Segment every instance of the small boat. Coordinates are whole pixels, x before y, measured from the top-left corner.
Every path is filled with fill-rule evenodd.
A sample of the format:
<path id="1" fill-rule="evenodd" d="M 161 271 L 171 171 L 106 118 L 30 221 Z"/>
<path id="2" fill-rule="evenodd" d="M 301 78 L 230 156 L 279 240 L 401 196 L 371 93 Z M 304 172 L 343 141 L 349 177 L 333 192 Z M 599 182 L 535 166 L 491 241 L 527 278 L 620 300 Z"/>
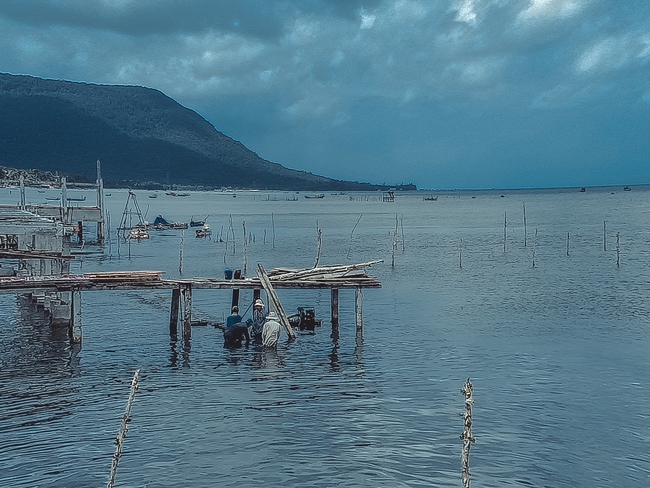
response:
<path id="1" fill-rule="evenodd" d="M 81 196 L 83 197 L 67 197 L 67 201 L 84 201 L 86 200 L 86 196 Z"/>
<path id="2" fill-rule="evenodd" d="M 631 191 L 631 188 L 628 186 L 626 186 L 622 189 L 625 191 Z"/>
<path id="3" fill-rule="evenodd" d="M 162 215 L 158 215 L 154 221 L 153 224 L 155 230 L 176 229 L 187 229 L 189 224 L 182 222 L 168 222 Z"/>
<path id="4" fill-rule="evenodd" d="M 205 219 L 201 220 L 194 221 L 192 215 L 189 225 L 191 227 L 199 227 L 204 226 L 206 225 L 206 221 L 208 217 L 207 215 Z"/>
<path id="5" fill-rule="evenodd" d="M 438 196 L 429 195 L 429 196 L 424 197 L 424 201 L 437 201 L 438 197 Z"/>
<path id="6" fill-rule="evenodd" d="M 190 196 L 190 193 L 184 192 L 179 192 L 169 191 L 164 194 L 171 196 L 184 197 Z"/>
<path id="7" fill-rule="evenodd" d="M 155 193 L 153 194 L 149 194 L 149 198 L 157 198 L 158 196 L 159 195 Z"/>
<path id="8" fill-rule="evenodd" d="M 47 197 L 46 195 L 45 199 L 47 200 L 54 201 L 60 201 L 61 199 L 60 195 L 59 197 Z"/>
<path id="9" fill-rule="evenodd" d="M 580 192 L 586 192 L 586 188 L 584 187 L 583 186 L 580 190 Z"/>
<path id="10" fill-rule="evenodd" d="M 323 193 L 319 194 L 309 195 L 304 195 L 304 197 L 309 199 L 312 198 L 317 199 L 321 199 L 325 197 L 325 194 L 321 194 Z"/>
<path id="11" fill-rule="evenodd" d="M 127 239 L 137 239 L 135 240 L 149 239 L 150 237 L 146 229 L 142 228 L 138 228 L 133 230 L 127 235 Z"/>

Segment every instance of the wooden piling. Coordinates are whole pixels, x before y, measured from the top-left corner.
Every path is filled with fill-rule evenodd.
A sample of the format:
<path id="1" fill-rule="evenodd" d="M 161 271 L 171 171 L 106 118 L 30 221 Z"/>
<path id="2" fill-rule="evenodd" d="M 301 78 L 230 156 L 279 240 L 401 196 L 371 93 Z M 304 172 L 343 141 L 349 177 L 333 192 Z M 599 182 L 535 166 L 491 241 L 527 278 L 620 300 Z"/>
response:
<path id="1" fill-rule="evenodd" d="M 363 334 L 362 311 L 362 304 L 363 296 L 361 287 L 357 287 L 355 290 L 355 306 L 356 328 L 356 334 L 357 338 L 361 338 Z"/>
<path id="2" fill-rule="evenodd" d="M 231 308 L 239 305 L 239 301 L 240 289 L 238 288 L 233 288 L 232 293 Z M 238 269 L 234 271 L 234 279 L 237 280 L 241 279 L 242 270 Z"/>
<path id="3" fill-rule="evenodd" d="M 82 340 L 81 317 L 81 291 L 77 289 L 71 293 L 71 314 L 69 330 L 69 334 L 71 342 L 80 344 Z"/>
<path id="4" fill-rule="evenodd" d="M 97 239 L 99 244 L 102 245 L 104 242 L 104 198 L 104 193 L 103 180 L 101 174 L 101 163 L 99 159 L 96 161 L 97 167 L 97 207 L 99 208 L 100 216 L 97 222 Z"/>
<path id="5" fill-rule="evenodd" d="M 177 339 L 178 327 L 179 310 L 180 300 L 180 288 L 172 288 L 172 298 L 170 316 L 170 335 L 173 339 Z"/>
<path id="6" fill-rule="evenodd" d="M 182 326 L 183 340 L 185 342 L 189 342 L 191 338 L 191 323 L 192 301 L 192 291 L 191 286 L 192 285 L 188 284 L 181 287 L 182 300 L 183 304 L 183 322 Z"/>
<path id="7" fill-rule="evenodd" d="M 335 288 L 331 288 L 331 320 L 332 326 L 339 326 L 339 290 Z"/>

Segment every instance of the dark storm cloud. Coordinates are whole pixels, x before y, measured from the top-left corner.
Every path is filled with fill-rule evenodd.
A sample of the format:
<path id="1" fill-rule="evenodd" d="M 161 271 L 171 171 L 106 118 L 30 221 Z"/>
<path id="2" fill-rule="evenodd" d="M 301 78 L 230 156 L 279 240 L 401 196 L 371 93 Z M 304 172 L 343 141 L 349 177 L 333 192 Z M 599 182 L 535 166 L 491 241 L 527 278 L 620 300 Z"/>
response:
<path id="1" fill-rule="evenodd" d="M 362 2 L 341 0 L 200 0 L 176 2 L 166 0 L 60 1 L 56 2 L 0 0 L 0 70 L 93 82 L 138 84 L 155 87 L 198 111 L 218 127 L 267 158 L 286 165 L 336 177 L 378 181 L 417 180 L 424 186 L 534 186 L 537 177 L 541 184 L 567 184 L 589 164 L 594 168 L 583 173 L 600 180 L 578 182 L 583 185 L 634 175 L 650 183 L 650 165 L 638 165 L 648 159 L 648 147 L 630 136 L 647 129 L 646 117 L 634 117 L 650 107 L 650 83 L 647 74 L 650 52 L 650 6 L 645 2 L 600 0 L 374 0 Z"/>

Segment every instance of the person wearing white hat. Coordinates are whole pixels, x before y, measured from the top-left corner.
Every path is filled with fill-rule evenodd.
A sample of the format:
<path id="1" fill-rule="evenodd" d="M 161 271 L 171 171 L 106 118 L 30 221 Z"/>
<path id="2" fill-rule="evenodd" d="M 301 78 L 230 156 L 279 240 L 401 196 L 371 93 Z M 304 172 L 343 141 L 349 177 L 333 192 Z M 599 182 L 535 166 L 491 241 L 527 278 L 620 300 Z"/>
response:
<path id="1" fill-rule="evenodd" d="M 252 315 L 253 323 L 251 327 L 251 335 L 254 340 L 261 340 L 262 332 L 264 323 L 266 319 L 266 312 L 264 309 L 265 305 L 263 301 L 259 298 L 254 301 Z"/>
<path id="2" fill-rule="evenodd" d="M 279 319 L 275 312 L 272 311 L 268 313 L 266 320 L 263 327 L 262 336 L 262 342 L 263 346 L 267 347 L 272 348 L 276 347 L 279 339 L 281 326 L 279 322 Z"/>

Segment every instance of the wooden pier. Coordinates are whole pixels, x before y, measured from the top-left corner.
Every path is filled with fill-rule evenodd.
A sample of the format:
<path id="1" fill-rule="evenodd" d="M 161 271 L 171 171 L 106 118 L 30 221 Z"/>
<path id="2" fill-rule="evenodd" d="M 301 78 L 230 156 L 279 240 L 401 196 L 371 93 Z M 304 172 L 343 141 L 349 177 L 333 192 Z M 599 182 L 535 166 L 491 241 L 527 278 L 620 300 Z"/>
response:
<path id="1" fill-rule="evenodd" d="M 381 284 L 377 279 L 366 274 L 364 268 L 381 261 L 360 264 L 320 267 L 301 270 L 277 269 L 268 273 L 258 264 L 258 277 L 226 280 L 207 278 L 177 279 L 163 279 L 161 271 L 133 271 L 90 273 L 71 275 L 13 276 L 0 278 L 0 293 L 20 293 L 31 294 L 35 302 L 52 294 L 70 293 L 69 332 L 72 342 L 81 343 L 81 292 L 109 290 L 172 290 L 170 313 L 170 335 L 175 338 L 178 332 L 179 314 L 181 310 L 182 337 L 185 342 L 191 339 L 192 312 L 192 291 L 197 289 L 208 290 L 230 290 L 234 292 L 243 289 L 252 289 L 255 296 L 259 296 L 261 288 L 266 291 L 268 302 L 280 317 L 289 338 L 294 338 L 274 289 L 331 289 L 331 322 L 333 328 L 338 328 L 339 289 L 355 289 L 355 320 L 357 337 L 362 336 L 362 289 L 367 288 L 380 288 Z"/>

